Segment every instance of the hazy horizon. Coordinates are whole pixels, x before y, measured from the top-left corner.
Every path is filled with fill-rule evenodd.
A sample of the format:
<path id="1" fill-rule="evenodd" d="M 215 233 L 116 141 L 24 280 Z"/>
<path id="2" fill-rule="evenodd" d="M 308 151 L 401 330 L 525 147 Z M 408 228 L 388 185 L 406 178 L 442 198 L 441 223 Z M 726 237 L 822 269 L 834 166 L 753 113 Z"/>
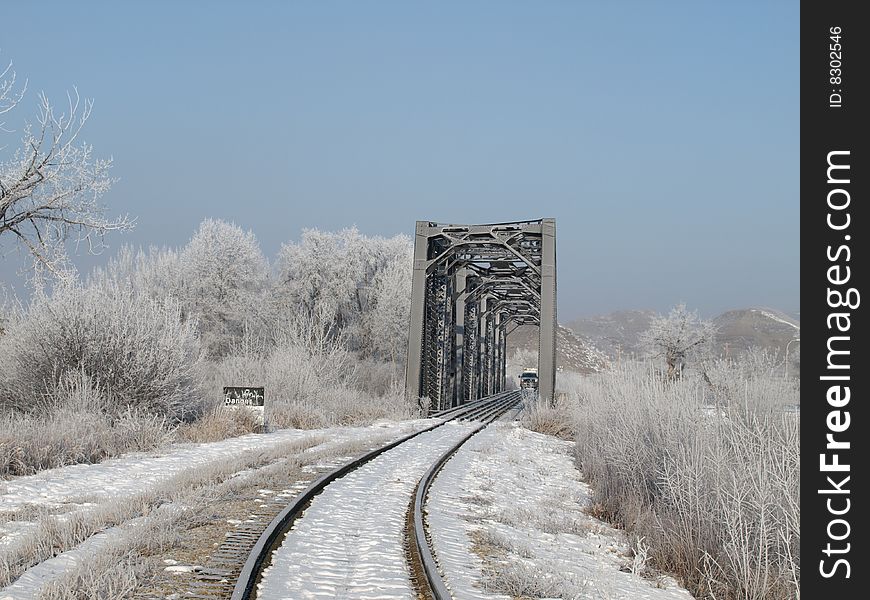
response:
<path id="1" fill-rule="evenodd" d="M 415 6 L 389 2 L 358 4 L 265 3 L 253 7 L 226 3 L 92 4 L 92 11 L 49 1 L 49 7 L 19 4 L 3 8 L 9 22 L 39 23 L 39 44 L 27 26 L 6 31 L 0 50 L 0 65 L 11 61 L 30 89 L 20 107 L 4 117 L 10 130 L 36 115 L 36 96 L 42 89 L 59 105 L 73 87 L 96 104 L 83 136 L 98 157 L 114 156 L 116 184 L 104 199 L 110 214 L 128 213 L 138 218 L 135 231 L 106 239 L 112 247 L 102 257 L 76 259 L 83 269 L 104 262 L 121 244 L 182 246 L 204 217 L 233 221 L 256 234 L 267 257 L 274 258 L 282 242 L 296 240 L 305 226 L 332 231 L 355 225 L 366 235 L 413 234 L 415 220 L 481 223 L 553 217 L 556 221 L 560 321 L 628 309 L 664 311 L 681 301 L 708 318 L 729 309 L 765 306 L 791 314 L 799 311 L 799 98 L 798 7 L 784 2 L 717 5 L 621 3 L 486 3 Z M 15 252 L 0 263 L 0 282 L 22 288 Z M 7 158 L 18 135 L 3 134 L 1 158 Z M 4 255 L 12 250 L 11 240 L 0 240 Z"/>

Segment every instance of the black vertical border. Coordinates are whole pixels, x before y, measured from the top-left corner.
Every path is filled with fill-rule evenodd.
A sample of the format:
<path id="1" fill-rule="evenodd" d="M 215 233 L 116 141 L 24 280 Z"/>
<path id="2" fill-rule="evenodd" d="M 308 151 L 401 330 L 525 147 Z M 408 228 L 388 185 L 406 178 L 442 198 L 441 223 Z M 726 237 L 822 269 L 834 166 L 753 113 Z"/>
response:
<path id="1" fill-rule="evenodd" d="M 870 296 L 862 297 L 857 309 L 829 307 L 828 288 L 845 290 L 851 287 L 870 294 L 865 285 L 868 264 L 865 239 L 870 233 L 867 205 L 868 156 L 866 151 L 867 127 L 862 124 L 870 117 L 866 81 L 870 68 L 866 53 L 870 22 L 859 18 L 859 2 L 828 2 L 816 0 L 801 3 L 800 48 L 800 106 L 801 146 L 800 150 L 801 226 L 801 396 L 801 506 L 801 589 L 803 598 L 867 598 L 870 573 L 867 549 L 870 539 L 865 525 L 869 494 L 858 491 L 870 484 L 867 409 L 870 368 L 864 348 L 869 345 L 865 314 Z M 851 400 L 841 411 L 849 411 L 850 425 L 846 432 L 836 433 L 836 439 L 850 442 L 850 449 L 837 451 L 840 463 L 850 464 L 847 496 L 819 493 L 831 487 L 828 476 L 841 483 L 843 473 L 820 471 L 820 454 L 835 452 L 826 449 L 829 411 L 838 410 L 828 404 L 826 395 L 832 383 L 819 378 L 834 373 L 827 368 L 828 340 L 831 335 L 848 335 L 850 369 L 836 374 L 849 373 Z M 828 192 L 845 186 L 850 196 L 848 230 L 835 231 L 828 226 Z M 846 186 L 827 183 L 828 152 L 849 150 L 850 181 Z M 831 27 L 840 27 L 842 81 L 838 84 L 831 81 Z M 828 329 L 828 315 L 833 312 L 849 312 L 851 325 L 848 334 Z M 828 269 L 835 264 L 851 267 L 849 282 L 835 287 L 828 282 Z M 828 525 L 836 517 L 848 521 L 849 536 L 840 541 L 829 540 Z M 830 572 L 838 557 L 849 561 L 849 578 L 842 563 L 831 577 L 822 576 L 822 568 Z M 845 251 L 837 262 L 829 260 L 828 247 L 833 254 L 844 243 L 852 255 L 847 263 Z M 850 501 L 849 511 L 840 517 L 831 514 L 826 504 L 830 497 L 834 510 L 844 508 L 846 496 Z M 830 107 L 832 93 L 840 93 L 843 104 L 837 108 Z M 842 536 L 848 529 L 841 522 L 832 527 L 833 535 Z M 849 552 L 825 554 L 828 542 L 832 547 Z M 844 210 L 833 216 L 842 223 Z"/>

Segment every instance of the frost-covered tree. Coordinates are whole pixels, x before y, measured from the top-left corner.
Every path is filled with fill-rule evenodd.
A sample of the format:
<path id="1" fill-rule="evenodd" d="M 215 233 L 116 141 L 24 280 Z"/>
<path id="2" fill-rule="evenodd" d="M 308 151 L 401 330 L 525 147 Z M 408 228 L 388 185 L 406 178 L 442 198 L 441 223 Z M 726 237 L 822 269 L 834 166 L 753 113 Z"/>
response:
<path id="1" fill-rule="evenodd" d="M 91 146 L 80 141 L 81 132 L 91 113 L 92 100 L 83 100 L 75 90 L 68 98 L 68 105 L 58 112 L 43 93 L 39 95 L 36 121 L 26 121 L 18 144 L 0 140 L 0 192 L 0 242 L 5 243 L 11 240 L 29 253 L 38 272 L 45 271 L 62 277 L 68 273 L 67 242 L 83 245 L 92 253 L 102 248 L 103 236 L 106 232 L 131 228 L 133 222 L 127 217 L 108 217 L 100 199 L 109 189 L 113 181 L 109 175 L 112 160 L 94 158 Z M 3 118 L 20 104 L 26 90 L 26 82 L 20 85 L 10 62 L 0 74 L 0 135 L 14 133 L 5 126 Z"/>
<path id="2" fill-rule="evenodd" d="M 364 330 L 367 341 L 366 345 L 370 354 L 396 363 L 403 362 L 407 348 L 408 330 L 410 315 L 410 296 L 412 272 L 412 255 L 409 243 L 407 251 L 393 258 L 378 272 L 372 283 L 370 297 L 372 306 L 364 317 Z"/>
<path id="3" fill-rule="evenodd" d="M 335 233 L 311 229 L 304 230 L 299 243 L 289 243 L 282 246 L 278 259 L 278 272 L 279 292 L 282 302 L 287 309 L 299 312 L 309 317 L 323 322 L 324 327 L 343 327 L 351 320 L 355 305 L 358 301 L 357 289 L 365 268 L 365 260 L 362 237 L 354 227 Z"/>
<path id="4" fill-rule="evenodd" d="M 114 287 L 127 289 L 131 292 L 142 294 L 159 301 L 171 297 L 180 297 L 182 275 L 180 253 L 177 249 L 169 248 L 150 247 L 146 250 L 124 245 L 119 250 L 117 254 L 109 260 L 104 268 L 97 267 L 88 279 L 90 285 L 105 288 Z"/>
<path id="5" fill-rule="evenodd" d="M 410 265 L 410 240 L 404 236 L 388 238 L 362 236 L 355 227 L 335 232 L 324 232 L 314 229 L 304 230 L 299 242 L 285 244 L 280 251 L 277 267 L 278 273 L 277 295 L 282 310 L 301 314 L 318 325 L 325 335 L 346 335 L 354 349 L 370 354 L 374 341 L 369 317 L 379 304 L 388 315 L 388 301 L 382 290 L 385 286 L 401 287 L 382 273 L 394 262 L 405 259 Z M 409 295 L 410 285 L 401 295 Z M 397 270 L 392 279 L 399 275 Z"/>
<path id="6" fill-rule="evenodd" d="M 253 233 L 221 220 L 206 219 L 180 254 L 178 293 L 187 316 L 197 319 L 203 347 L 211 357 L 221 357 L 231 352 L 234 342 L 239 340 L 247 327 L 257 327 L 262 321 L 260 312 L 268 282 L 268 264 Z"/>
<path id="7" fill-rule="evenodd" d="M 684 303 L 680 303 L 670 311 L 667 316 L 658 315 L 652 319 L 649 329 L 641 335 L 641 343 L 652 357 L 664 359 L 669 377 L 678 377 L 688 360 L 704 358 L 710 351 L 716 330 L 712 322 L 701 319 L 697 311 L 689 311 Z"/>

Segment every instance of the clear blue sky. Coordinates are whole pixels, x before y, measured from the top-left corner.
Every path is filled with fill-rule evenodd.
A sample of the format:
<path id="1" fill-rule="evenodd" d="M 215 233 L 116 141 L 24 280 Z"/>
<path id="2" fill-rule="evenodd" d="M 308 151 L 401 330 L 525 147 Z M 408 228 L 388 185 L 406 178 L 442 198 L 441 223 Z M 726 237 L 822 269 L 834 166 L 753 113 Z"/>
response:
<path id="1" fill-rule="evenodd" d="M 632 307 L 665 310 L 680 300 L 710 316 L 729 308 L 760 305 L 792 311 L 799 310 L 799 7 L 797 2 L 602 2 L 143 2 L 2 3 L 0 62 L 13 60 L 19 75 L 29 78 L 29 93 L 18 116 L 34 115 L 38 90 L 60 101 L 73 86 L 96 103 L 84 136 L 99 156 L 114 156 L 117 184 L 105 198 L 112 210 L 137 216 L 136 231 L 109 239 L 110 243 L 182 245 L 204 217 L 224 217 L 254 231 L 270 256 L 307 226 L 333 230 L 355 224 L 366 234 L 412 233 L 415 219 L 468 223 L 556 217 L 560 320 Z M 0 267 L 0 280 L 16 283 L 10 257 Z"/>

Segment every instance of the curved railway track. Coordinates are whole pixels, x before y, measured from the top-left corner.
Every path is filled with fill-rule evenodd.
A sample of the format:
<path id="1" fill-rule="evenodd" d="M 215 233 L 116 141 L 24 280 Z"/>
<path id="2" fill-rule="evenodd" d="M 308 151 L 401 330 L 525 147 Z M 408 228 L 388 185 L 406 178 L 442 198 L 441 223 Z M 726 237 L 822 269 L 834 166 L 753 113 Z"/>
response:
<path id="1" fill-rule="evenodd" d="M 499 394 L 433 415 L 439 422 L 367 453 L 356 459 L 322 475 L 296 496 L 266 527 L 259 536 L 241 570 L 231 596 L 232 600 L 251 600 L 257 598 L 268 600 L 269 594 L 258 595 L 258 585 L 296 522 L 303 523 L 304 513 L 329 486 L 342 480 L 351 480 L 349 476 L 388 452 L 414 440 L 423 440 L 427 434 L 440 444 L 438 456 L 426 458 L 427 471 L 414 487 L 412 496 L 408 498 L 405 536 L 409 546 L 404 553 L 410 570 L 410 592 L 418 597 L 446 600 L 452 597 L 438 570 L 437 563 L 426 533 L 425 502 L 430 485 L 442 468 L 459 448 L 475 434 L 513 408 L 521 399 L 521 393 L 513 391 Z M 440 428 L 444 427 L 454 423 L 455 430 L 445 429 L 441 441 L 431 437 Z M 277 573 L 273 576 L 280 579 L 281 575 Z"/>
<path id="2" fill-rule="evenodd" d="M 452 456 L 472 437 L 513 407 L 521 398 L 521 392 L 508 392 L 504 401 L 483 412 L 479 419 L 481 423 L 475 427 L 465 436 L 438 457 L 420 481 L 415 489 L 409 522 L 412 529 L 409 533 L 413 538 L 415 550 L 410 553 L 412 562 L 412 571 L 416 570 L 413 561 L 419 560 L 419 566 L 425 576 L 425 586 L 421 585 L 422 581 L 416 580 L 418 594 L 437 600 L 452 600 L 452 596 L 438 568 L 438 564 L 428 536 L 425 515 L 425 504 L 429 489 L 437 476 Z"/>

